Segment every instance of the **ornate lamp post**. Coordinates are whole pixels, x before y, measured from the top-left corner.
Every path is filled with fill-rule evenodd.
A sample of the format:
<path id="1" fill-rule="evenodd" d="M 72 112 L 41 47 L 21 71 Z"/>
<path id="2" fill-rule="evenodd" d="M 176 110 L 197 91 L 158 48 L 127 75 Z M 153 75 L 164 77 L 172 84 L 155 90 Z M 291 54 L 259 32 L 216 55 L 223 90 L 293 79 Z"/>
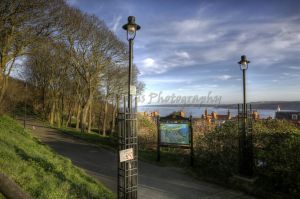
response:
<path id="1" fill-rule="evenodd" d="M 118 165 L 118 199 L 137 199 L 138 181 L 138 154 L 137 135 L 137 131 L 136 114 L 132 107 L 132 97 L 135 93 L 135 88 L 132 84 L 132 72 L 133 50 L 133 41 L 136 35 L 136 31 L 140 29 L 140 26 L 135 23 L 135 16 L 129 16 L 127 24 L 123 25 L 123 29 L 127 31 L 127 39 L 129 42 L 129 61 L 128 84 L 128 103 L 126 109 L 126 99 L 124 96 L 124 110 L 118 114 L 118 138 L 119 142 Z"/>
<path id="2" fill-rule="evenodd" d="M 251 122 L 248 121 L 252 119 L 253 118 L 248 118 L 248 113 L 246 101 L 246 71 L 248 68 L 248 64 L 251 62 L 247 60 L 247 59 L 245 55 L 241 55 L 241 59 L 238 63 L 243 73 L 243 102 L 242 115 L 239 114 L 240 121 L 242 122 L 240 130 L 239 141 L 239 173 L 244 176 L 248 177 L 252 177 L 253 175 L 253 165 L 254 167 L 253 158 L 253 151 L 252 138 L 252 134 L 251 129 L 252 131 L 252 126 Z"/>
<path id="3" fill-rule="evenodd" d="M 248 68 L 248 63 L 249 65 L 250 61 L 248 61 L 245 55 L 242 55 L 241 58 L 242 59 L 238 62 L 243 73 L 243 115 L 245 120 L 247 117 L 246 96 L 246 71 Z"/>
<path id="4" fill-rule="evenodd" d="M 129 112 L 132 112 L 132 99 L 131 90 L 132 74 L 132 70 L 133 52 L 133 41 L 136 35 L 136 30 L 137 32 L 140 28 L 140 26 L 139 25 L 135 23 L 135 17 L 133 16 L 129 16 L 128 19 L 128 23 L 124 25 L 123 24 L 123 29 L 127 31 L 127 39 L 129 42 L 129 65 L 128 84 L 128 106 Z"/>

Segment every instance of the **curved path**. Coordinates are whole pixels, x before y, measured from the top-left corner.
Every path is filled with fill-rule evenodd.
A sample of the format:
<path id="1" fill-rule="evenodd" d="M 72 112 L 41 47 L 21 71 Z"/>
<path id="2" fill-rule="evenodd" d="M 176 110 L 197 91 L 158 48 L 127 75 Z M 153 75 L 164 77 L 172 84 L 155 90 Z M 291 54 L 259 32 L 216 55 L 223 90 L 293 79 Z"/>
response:
<path id="1" fill-rule="evenodd" d="M 143 162 L 140 161 L 139 166 L 139 190 L 138 195 L 140 199 L 212 199 L 249 199 L 253 197 L 244 195 L 243 193 L 224 188 L 219 186 L 198 180 L 186 175 L 183 169 L 168 167 L 161 167 Z M 28 128 L 32 129 L 33 135 L 39 139 L 42 142 L 48 145 L 59 154 L 64 156 L 70 158 L 75 165 L 82 168 L 90 175 L 94 177 L 101 182 L 107 187 L 115 193 L 117 189 L 117 158 L 116 154 L 110 151 L 103 149 L 91 144 L 64 134 L 56 130 L 44 127 L 41 125 L 35 125 L 34 130 L 32 127 L 32 122 L 28 122 L 27 127 Z"/>

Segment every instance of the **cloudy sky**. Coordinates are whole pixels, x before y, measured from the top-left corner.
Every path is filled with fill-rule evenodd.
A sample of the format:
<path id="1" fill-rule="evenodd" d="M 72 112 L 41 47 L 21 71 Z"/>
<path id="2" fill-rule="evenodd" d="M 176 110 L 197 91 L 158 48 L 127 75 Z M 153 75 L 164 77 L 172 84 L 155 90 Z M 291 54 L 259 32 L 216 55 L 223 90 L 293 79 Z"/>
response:
<path id="1" fill-rule="evenodd" d="M 126 41 L 126 36 L 121 27 L 126 23 L 129 15 L 136 16 L 136 21 L 142 28 L 136 35 L 134 50 L 134 61 L 137 65 L 141 73 L 139 79 L 145 82 L 146 86 L 145 95 L 147 96 L 152 92 L 163 92 L 163 95 L 195 95 L 204 96 L 211 91 L 213 95 L 222 96 L 222 103 L 231 103 L 242 102 L 242 74 L 237 63 L 241 55 L 245 54 L 251 62 L 247 71 L 248 100 L 253 101 L 300 100 L 300 1 L 294 0 L 179 0 L 69 0 L 70 4 L 90 14 L 94 14 L 104 21 L 107 25 L 121 40 Z"/>

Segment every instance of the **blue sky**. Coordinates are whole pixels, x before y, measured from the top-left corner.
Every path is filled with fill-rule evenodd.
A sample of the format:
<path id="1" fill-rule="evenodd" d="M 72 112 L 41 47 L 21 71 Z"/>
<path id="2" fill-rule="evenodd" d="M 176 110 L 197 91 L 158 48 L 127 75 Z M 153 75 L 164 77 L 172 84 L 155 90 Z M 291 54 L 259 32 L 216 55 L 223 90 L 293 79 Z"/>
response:
<path id="1" fill-rule="evenodd" d="M 238 0 L 137 0 L 69 0 L 69 4 L 78 8 L 90 14 L 94 14 L 104 21 L 107 25 L 121 40 L 126 41 L 126 35 L 121 26 L 126 23 L 129 15 L 136 16 L 136 21 L 142 28 L 137 34 L 134 47 L 134 62 L 138 67 L 141 73 L 139 79 L 145 82 L 146 86 L 145 93 L 146 97 L 152 92 L 163 92 L 163 95 L 194 95 L 205 96 L 211 91 L 213 95 L 222 96 L 222 103 L 236 103 L 242 101 L 242 74 L 237 63 L 241 55 L 245 54 L 251 62 L 247 71 L 248 101 L 300 100 L 299 84 L 300 83 L 300 1 L 294 0 L 252 0 L 246 1 Z"/>

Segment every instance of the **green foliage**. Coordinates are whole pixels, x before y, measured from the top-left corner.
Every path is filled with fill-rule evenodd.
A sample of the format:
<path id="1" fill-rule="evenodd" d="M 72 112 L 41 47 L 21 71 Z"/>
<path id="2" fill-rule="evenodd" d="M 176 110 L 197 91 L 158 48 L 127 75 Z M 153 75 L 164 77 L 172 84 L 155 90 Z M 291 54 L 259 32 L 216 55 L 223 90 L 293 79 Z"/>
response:
<path id="1" fill-rule="evenodd" d="M 95 144 L 101 147 L 106 148 L 110 150 L 117 150 L 117 138 L 110 136 L 103 136 L 93 132 L 89 133 L 82 133 L 81 131 L 71 128 L 56 128 L 66 134 L 70 135 L 74 137 L 79 138 L 88 142 L 91 143 Z"/>
<path id="2" fill-rule="evenodd" d="M 292 196 L 300 194 L 300 129 L 287 121 L 271 120 L 266 120 L 264 121 L 258 121 L 253 123 L 253 140 L 255 164 L 255 174 L 258 178 L 255 185 L 257 191 L 282 192 Z M 213 131 L 204 133 L 202 136 L 198 136 L 195 142 L 195 152 L 197 165 L 196 170 L 199 174 L 221 179 L 224 182 L 228 182 L 228 177 L 238 173 L 238 131 L 237 124 L 233 122 L 227 122 L 220 127 L 216 127 Z"/>
<path id="3" fill-rule="evenodd" d="M 150 117 L 141 115 L 138 115 L 138 128 L 139 144 L 139 148 L 145 150 L 149 149 L 151 152 L 151 150 L 155 150 L 156 146 L 157 138 L 157 127 L 155 122 Z"/>
<path id="4" fill-rule="evenodd" d="M 258 184 L 264 189 L 274 190 L 292 194 L 300 193 L 300 173 L 299 175 L 300 167 L 300 132 L 298 128 L 286 121 L 278 121 L 274 120 L 272 121 L 261 121 L 254 124 L 254 150 L 257 162 L 256 173 L 259 177 Z"/>
<path id="5" fill-rule="evenodd" d="M 73 166 L 70 160 L 62 157 L 58 155 L 35 139 L 31 137 L 29 133 L 23 129 L 20 125 L 10 118 L 5 116 L 0 118 L 0 171 L 8 175 L 16 182 L 27 192 L 34 198 L 48 199 L 81 198 L 113 198 L 113 194 L 101 185 L 88 176 L 81 170 Z"/>
<path id="6" fill-rule="evenodd" d="M 0 199 L 5 199 L 5 198 L 0 192 Z"/>
<path id="7" fill-rule="evenodd" d="M 255 134 L 280 133 L 291 133 L 300 134 L 300 129 L 298 128 L 293 124 L 285 120 L 260 120 L 256 122 L 255 122 L 253 126 L 254 128 L 254 132 Z"/>
<path id="8" fill-rule="evenodd" d="M 235 123 L 231 122 L 228 122 L 221 126 L 217 128 L 211 132 L 207 132 L 202 135 L 195 138 L 195 150 L 196 164 L 199 169 L 198 172 L 207 175 L 211 175 L 216 177 L 220 177 L 225 179 L 233 173 L 236 173 L 237 169 L 238 145 L 238 138 L 237 127 Z"/>

